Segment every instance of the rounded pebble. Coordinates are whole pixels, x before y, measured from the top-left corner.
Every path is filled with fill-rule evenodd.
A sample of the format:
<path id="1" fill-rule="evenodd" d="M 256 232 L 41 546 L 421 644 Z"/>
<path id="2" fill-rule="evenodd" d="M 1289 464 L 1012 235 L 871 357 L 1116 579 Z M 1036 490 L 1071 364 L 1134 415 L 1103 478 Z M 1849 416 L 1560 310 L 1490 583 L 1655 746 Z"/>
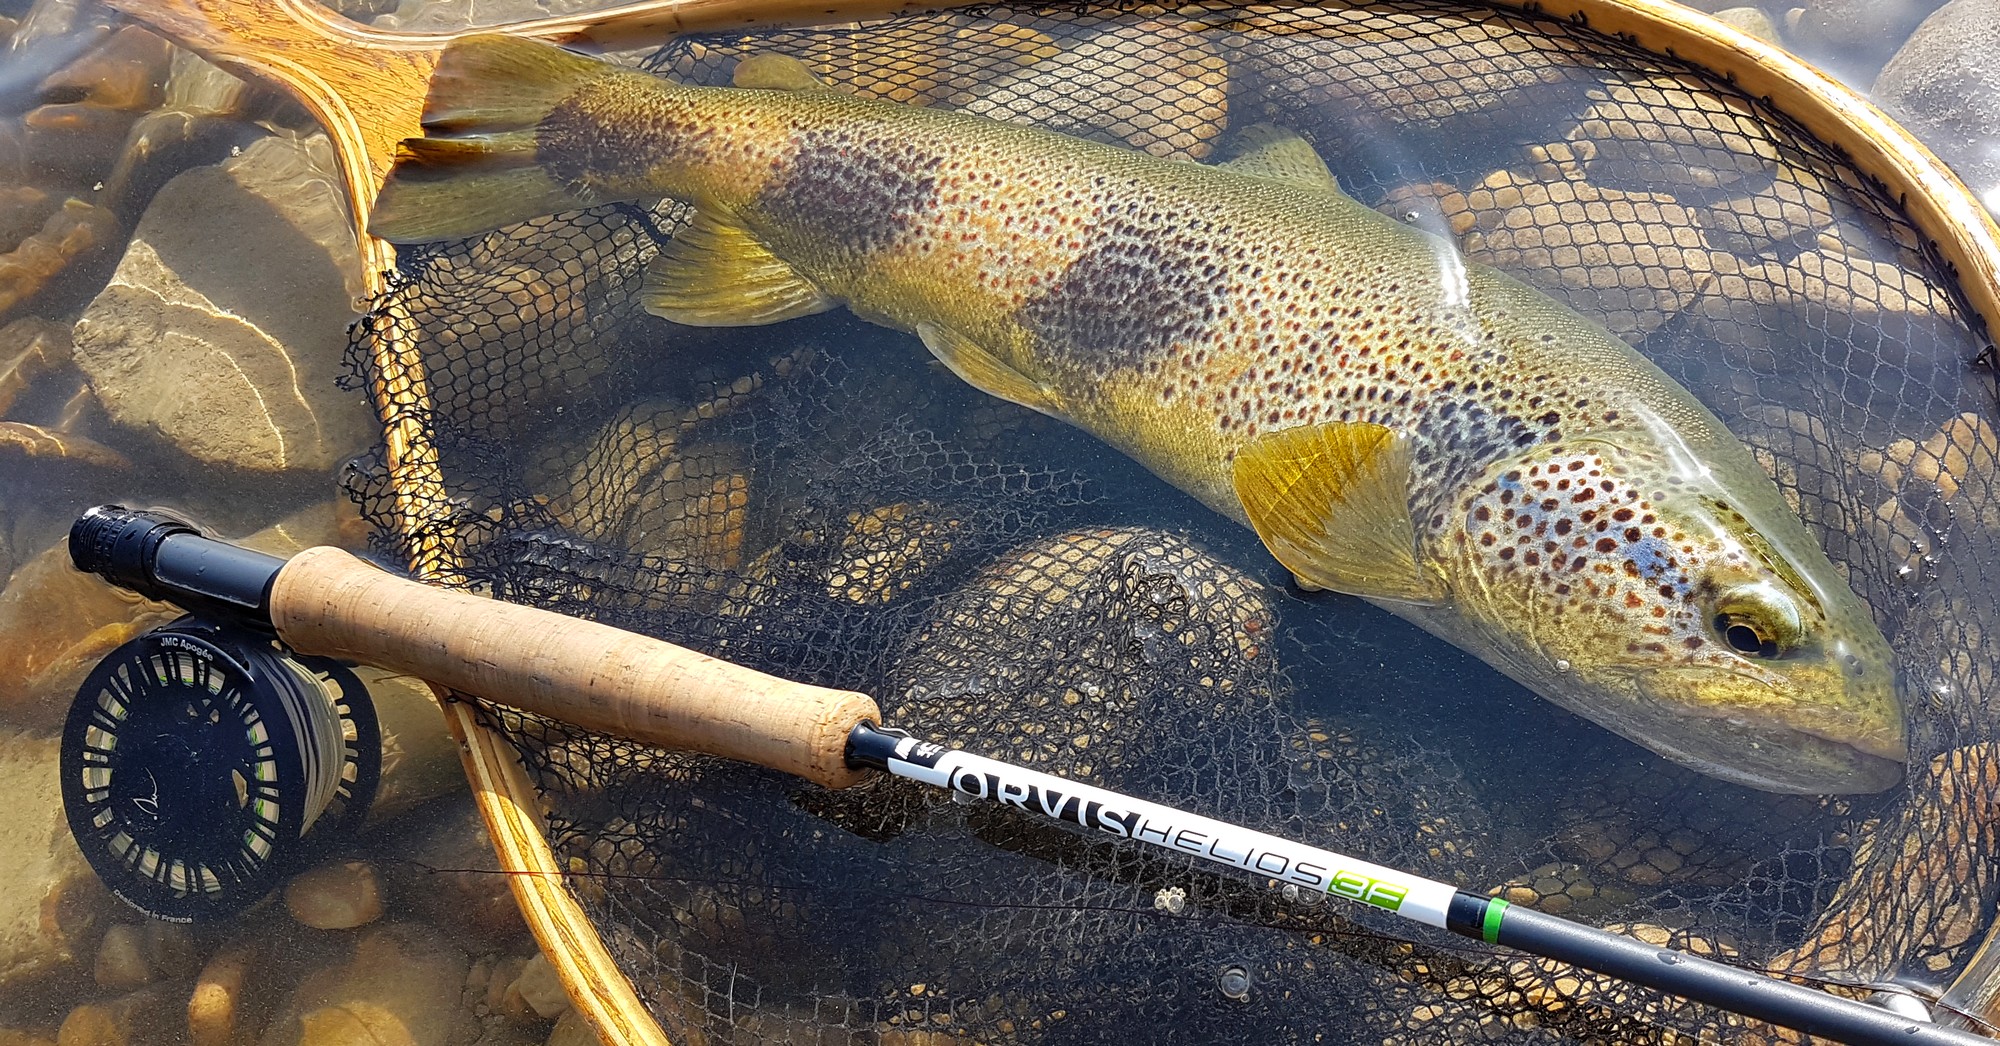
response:
<path id="1" fill-rule="evenodd" d="M 546 1046 L 596 1046 L 599 1039 L 579 1011 L 572 1010 L 565 1013 L 556 1024 L 547 1041 Z"/>
<path id="2" fill-rule="evenodd" d="M 1756 7 L 1732 7 L 1717 11 L 1713 14 L 1717 20 L 1733 27 L 1749 36 L 1770 44 L 1777 45 L 1781 43 L 1777 27 L 1766 12 Z"/>
<path id="3" fill-rule="evenodd" d="M 82 1004 L 71 1010 L 60 1027 L 57 1037 L 58 1046 L 126 1046 L 157 1041 L 151 1031 L 166 1025 L 168 997 L 162 985 L 116 998 Z"/>
<path id="4" fill-rule="evenodd" d="M 494 963 L 487 982 L 485 1001 L 489 1011 L 525 1020 L 529 1009 L 513 987 L 527 961 L 520 957 L 502 957 Z"/>
<path id="5" fill-rule="evenodd" d="M 314 1011 L 301 1017 L 302 1031 L 298 1046 L 351 1046 L 362 1043 L 372 1046 L 419 1046 L 418 1040 L 412 1035 L 398 1013 L 364 1000 L 354 1000 L 339 1006 Z"/>
<path id="6" fill-rule="evenodd" d="M 118 924 L 107 929 L 98 947 L 93 970 L 94 981 L 101 987 L 117 991 L 128 991 L 145 985 L 153 979 L 151 964 L 147 961 L 143 927 L 131 924 Z"/>
<path id="7" fill-rule="evenodd" d="M 308 927 L 325 930 L 354 928 L 371 923 L 383 914 L 383 902 L 380 877 L 373 865 L 366 861 L 334 861 L 315 867 L 292 878 L 283 891 L 286 908 L 297 921 Z"/>
<path id="8" fill-rule="evenodd" d="M 1995 48 L 2000 46 L 2000 8 L 1985 0 L 1955 0 L 1935 12 L 1916 29 L 1875 80 L 1869 97 L 1941 157 L 1992 208 L 2000 209 L 2000 151 L 1993 144 L 2000 133 L 2000 64 L 1994 61 Z"/>
<path id="9" fill-rule="evenodd" d="M 534 1012 L 544 1019 L 555 1018 L 570 1009 L 570 1000 L 551 964 L 542 954 L 538 953 L 527 961 L 512 987 Z"/>
<path id="10" fill-rule="evenodd" d="M 237 945 L 224 948 L 215 955 L 200 972 L 189 1000 L 187 1018 L 191 1046 L 228 1046 L 234 1039 L 239 1017 L 241 996 L 249 967 L 254 957 L 254 948 Z"/>

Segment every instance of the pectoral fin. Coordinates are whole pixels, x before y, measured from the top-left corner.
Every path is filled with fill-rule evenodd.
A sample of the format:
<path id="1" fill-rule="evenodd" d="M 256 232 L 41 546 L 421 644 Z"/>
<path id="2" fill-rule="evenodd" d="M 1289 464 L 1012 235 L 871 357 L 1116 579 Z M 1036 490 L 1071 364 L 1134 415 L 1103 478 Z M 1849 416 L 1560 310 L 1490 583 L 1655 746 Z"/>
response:
<path id="1" fill-rule="evenodd" d="M 1446 594 L 1441 579 L 1418 561 L 1414 524 L 1408 506 L 1410 456 L 1406 438 L 1383 426 L 1364 423 L 1326 423 L 1293 428 L 1260 436 L 1239 451 L 1234 463 L 1233 484 L 1251 523 L 1272 554 L 1305 584 L 1359 596 L 1425 604 L 1440 602 Z"/>
<path id="2" fill-rule="evenodd" d="M 648 266 L 641 298 L 649 312 L 685 325 L 711 327 L 764 325 L 830 310 L 839 304 L 758 241 L 748 229 L 698 211 Z"/>
<path id="3" fill-rule="evenodd" d="M 917 334 L 932 353 L 961 379 L 987 393 L 1058 418 L 1064 417 L 1054 392 L 1022 374 L 956 331 L 929 323 L 918 325 Z"/>
<path id="4" fill-rule="evenodd" d="M 1238 134 L 1236 151 L 1232 158 L 1217 165 L 1221 169 L 1287 183 L 1306 188 L 1340 192 L 1337 179 L 1311 145 L 1295 133 L 1270 124 L 1255 124 Z"/>

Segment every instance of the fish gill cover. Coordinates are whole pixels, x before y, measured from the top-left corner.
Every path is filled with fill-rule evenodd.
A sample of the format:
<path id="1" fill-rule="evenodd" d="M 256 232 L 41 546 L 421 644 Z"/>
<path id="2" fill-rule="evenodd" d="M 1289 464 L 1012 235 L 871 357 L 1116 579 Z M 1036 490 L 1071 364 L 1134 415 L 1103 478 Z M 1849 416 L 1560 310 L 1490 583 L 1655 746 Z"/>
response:
<path id="1" fill-rule="evenodd" d="M 966 388 L 909 340 L 839 312 L 750 331 L 685 328 L 644 313 L 642 272 L 688 217 L 678 204 L 602 206 L 418 251 L 357 333 L 357 378 L 373 383 L 368 342 L 397 323 L 419 330 L 433 405 L 427 423 L 451 496 L 423 512 L 467 539 L 468 583 L 504 597 L 636 629 L 791 678 L 873 693 L 889 721 L 940 741 L 1350 853 L 1702 953 L 1836 982 L 1946 984 L 1977 943 L 1992 901 L 1997 765 L 1991 745 L 2000 531 L 1991 370 L 1973 364 L 1987 344 L 1944 268 L 1887 196 L 1790 120 L 1711 76 L 1572 22 L 1467 4 L 1400 2 L 1345 7 L 992 7 L 840 28 L 683 37 L 642 60 L 650 72 L 721 85 L 745 56 L 788 54 L 843 91 L 982 113 L 1183 159 L 1214 160 L 1234 129 L 1273 123 L 1308 139 L 1354 198 L 1430 229 L 1606 325 L 1690 389 L 1749 445 L 1892 641 L 1913 723 L 1906 784 L 1880 796 L 1776 797 L 1700 777 L 1545 704 L 1479 662 L 1358 601 L 1293 591 L 1250 532 L 1219 519 L 1081 433 Z M 493 707 L 550 807 L 549 840 L 611 952 L 674 1042 L 1663 1041 L 1704 1032 L 1756 1042 L 1732 1017 L 1544 962 L 1478 952 L 1439 934 L 882 779 L 839 794 L 713 757 L 648 749 Z M 382 468 L 359 468 L 351 485 L 386 541 L 405 502 Z"/>

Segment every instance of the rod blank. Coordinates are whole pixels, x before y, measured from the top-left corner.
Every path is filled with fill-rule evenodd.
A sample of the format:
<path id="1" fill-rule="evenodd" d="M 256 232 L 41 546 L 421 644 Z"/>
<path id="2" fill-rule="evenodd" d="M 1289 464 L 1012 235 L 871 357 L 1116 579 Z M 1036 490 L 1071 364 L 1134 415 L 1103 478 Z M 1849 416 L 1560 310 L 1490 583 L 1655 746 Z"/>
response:
<path id="1" fill-rule="evenodd" d="M 1236 869 L 1382 908 L 1408 919 L 1712 1005 L 1759 1020 L 1857 1046 L 1976 1046 L 1994 1041 L 1795 984 L 1762 973 L 1715 962 L 1456 889 L 1450 885 L 1110 791 L 864 725 L 856 729 L 849 748 L 856 761 L 916 781 Z"/>

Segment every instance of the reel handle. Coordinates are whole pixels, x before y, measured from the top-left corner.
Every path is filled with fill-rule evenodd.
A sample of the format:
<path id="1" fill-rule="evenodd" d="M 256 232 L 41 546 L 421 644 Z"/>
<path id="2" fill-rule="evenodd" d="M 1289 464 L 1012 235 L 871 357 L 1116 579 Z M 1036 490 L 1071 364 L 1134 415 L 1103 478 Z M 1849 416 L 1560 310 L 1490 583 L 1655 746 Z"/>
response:
<path id="1" fill-rule="evenodd" d="M 846 763 L 847 734 L 861 721 L 880 721 L 879 708 L 867 695 L 784 680 L 649 637 L 556 613 L 432 587 L 398 578 L 338 549 L 318 546 L 295 555 L 278 572 L 268 594 L 269 615 L 281 639 L 300 652 L 341 658 L 389 669 L 614 736 L 752 762 L 836 789 L 857 783 L 865 774 Z"/>

